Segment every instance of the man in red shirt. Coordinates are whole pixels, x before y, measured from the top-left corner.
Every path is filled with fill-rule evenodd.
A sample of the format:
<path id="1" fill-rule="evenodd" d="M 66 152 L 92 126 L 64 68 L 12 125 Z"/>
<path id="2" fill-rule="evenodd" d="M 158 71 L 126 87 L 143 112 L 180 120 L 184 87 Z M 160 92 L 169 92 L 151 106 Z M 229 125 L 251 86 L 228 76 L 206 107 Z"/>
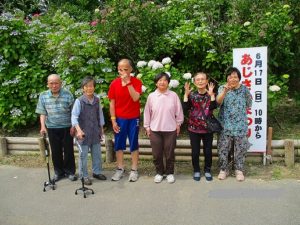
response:
<path id="1" fill-rule="evenodd" d="M 140 115 L 140 105 L 139 101 L 142 90 L 142 84 L 140 80 L 130 75 L 133 69 L 132 62 L 128 59 L 121 59 L 118 64 L 118 69 L 119 77 L 112 81 L 109 89 L 108 96 L 110 100 L 110 111 L 113 129 L 115 133 L 115 144 L 114 148 L 116 152 L 117 164 L 117 168 L 115 173 L 112 177 L 112 181 L 118 181 L 124 176 L 124 168 L 123 151 L 126 150 L 126 142 L 127 136 L 129 140 L 132 163 L 131 171 L 129 177 L 129 182 L 135 182 L 138 178 L 138 173 L 137 171 L 139 155 L 138 148 L 139 119 Z"/>

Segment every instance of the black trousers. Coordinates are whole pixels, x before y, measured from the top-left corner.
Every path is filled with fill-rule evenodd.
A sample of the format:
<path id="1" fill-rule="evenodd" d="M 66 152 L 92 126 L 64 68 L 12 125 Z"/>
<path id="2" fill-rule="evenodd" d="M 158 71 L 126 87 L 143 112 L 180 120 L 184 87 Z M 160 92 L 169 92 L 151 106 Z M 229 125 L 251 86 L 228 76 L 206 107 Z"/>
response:
<path id="1" fill-rule="evenodd" d="M 49 141 L 51 148 L 52 158 L 54 169 L 56 174 L 61 176 L 66 175 L 75 174 L 76 167 L 75 166 L 74 149 L 73 142 L 73 138 L 70 134 L 70 127 L 66 128 L 48 128 L 48 133 Z"/>
<path id="2" fill-rule="evenodd" d="M 192 148 L 192 163 L 194 171 L 195 172 L 200 172 L 200 168 L 199 159 L 200 153 L 201 141 L 202 139 L 203 145 L 203 149 L 205 161 L 204 168 L 204 172 L 210 172 L 212 164 L 212 147 L 213 137 L 213 133 L 204 133 L 200 134 L 200 133 L 189 132 L 191 146 Z"/>

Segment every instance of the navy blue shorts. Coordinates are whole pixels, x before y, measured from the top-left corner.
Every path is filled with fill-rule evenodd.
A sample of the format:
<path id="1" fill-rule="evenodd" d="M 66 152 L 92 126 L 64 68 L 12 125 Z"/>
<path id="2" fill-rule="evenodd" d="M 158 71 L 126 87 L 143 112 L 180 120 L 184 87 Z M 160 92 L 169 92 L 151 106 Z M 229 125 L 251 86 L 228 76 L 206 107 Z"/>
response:
<path id="1" fill-rule="evenodd" d="M 115 151 L 122 150 L 126 150 L 126 142 L 127 136 L 128 136 L 130 148 L 130 152 L 132 152 L 136 150 L 138 150 L 139 146 L 138 144 L 139 124 L 139 118 L 131 119 L 125 119 L 117 118 L 116 121 L 119 127 L 120 127 L 120 131 L 119 133 L 115 133 L 115 140 L 114 149 Z"/>

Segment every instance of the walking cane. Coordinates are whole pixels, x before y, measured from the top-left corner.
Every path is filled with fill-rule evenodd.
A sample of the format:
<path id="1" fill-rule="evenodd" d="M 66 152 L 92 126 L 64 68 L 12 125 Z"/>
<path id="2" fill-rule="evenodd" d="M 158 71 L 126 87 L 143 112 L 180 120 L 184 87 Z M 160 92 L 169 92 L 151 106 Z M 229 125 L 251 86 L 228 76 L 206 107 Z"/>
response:
<path id="1" fill-rule="evenodd" d="M 47 187 L 52 188 L 50 189 L 55 190 L 56 186 L 55 181 L 53 178 L 52 180 L 50 174 L 49 157 L 49 145 L 47 141 L 47 140 L 45 132 L 43 135 L 43 139 L 45 147 L 45 154 L 47 165 L 48 179 L 49 180 L 44 182 L 44 186 L 43 191 L 45 192 Z"/>

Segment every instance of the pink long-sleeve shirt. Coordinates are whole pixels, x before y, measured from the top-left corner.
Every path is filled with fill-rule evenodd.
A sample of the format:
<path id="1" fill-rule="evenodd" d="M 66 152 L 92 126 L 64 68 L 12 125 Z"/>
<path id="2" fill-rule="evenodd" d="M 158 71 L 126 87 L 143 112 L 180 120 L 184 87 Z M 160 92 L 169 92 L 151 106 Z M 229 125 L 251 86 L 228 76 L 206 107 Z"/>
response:
<path id="1" fill-rule="evenodd" d="M 177 125 L 181 125 L 184 121 L 184 117 L 182 107 L 180 100 L 178 96 L 175 92 L 168 90 L 166 92 L 162 93 L 157 90 L 149 94 L 144 110 L 144 127 L 149 128 L 153 131 L 175 131 Z"/>

